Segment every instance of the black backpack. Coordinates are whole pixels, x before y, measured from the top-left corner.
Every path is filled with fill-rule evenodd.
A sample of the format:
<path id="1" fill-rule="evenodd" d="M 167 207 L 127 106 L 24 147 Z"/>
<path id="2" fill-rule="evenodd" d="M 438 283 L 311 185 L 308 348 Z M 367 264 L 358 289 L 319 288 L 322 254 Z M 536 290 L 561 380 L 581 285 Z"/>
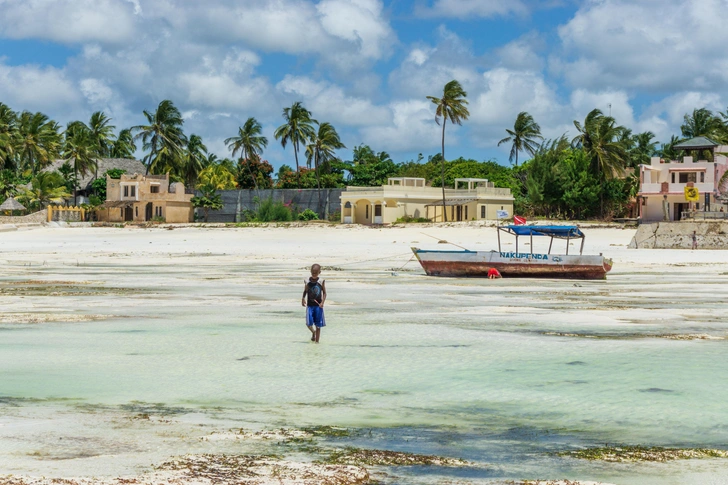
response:
<path id="1" fill-rule="evenodd" d="M 323 289 L 322 285 L 317 281 L 311 281 L 309 280 L 306 285 L 307 287 L 307 306 L 319 306 L 322 301 L 322 297 Z"/>

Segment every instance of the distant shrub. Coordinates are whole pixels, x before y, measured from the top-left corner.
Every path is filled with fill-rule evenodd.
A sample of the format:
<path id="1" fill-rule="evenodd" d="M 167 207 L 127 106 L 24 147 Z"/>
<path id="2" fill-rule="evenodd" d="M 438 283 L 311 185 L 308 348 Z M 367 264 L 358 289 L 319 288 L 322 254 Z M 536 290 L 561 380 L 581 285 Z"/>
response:
<path id="1" fill-rule="evenodd" d="M 329 214 L 329 216 L 328 220 L 331 222 L 340 222 L 341 220 L 341 210 L 337 210 Z"/>
<path id="2" fill-rule="evenodd" d="M 255 220 L 259 222 L 282 222 L 291 221 L 293 217 L 291 210 L 280 201 L 274 202 L 272 198 L 262 201 L 259 206 L 256 213 Z"/>
<path id="3" fill-rule="evenodd" d="M 420 217 L 414 217 L 408 216 L 404 216 L 399 218 L 394 222 L 397 223 L 426 223 L 431 222 L 428 218 Z"/>
<path id="4" fill-rule="evenodd" d="M 307 209 L 302 212 L 298 214 L 298 220 L 304 221 L 317 220 L 319 219 L 318 214 L 312 210 L 311 209 Z"/>

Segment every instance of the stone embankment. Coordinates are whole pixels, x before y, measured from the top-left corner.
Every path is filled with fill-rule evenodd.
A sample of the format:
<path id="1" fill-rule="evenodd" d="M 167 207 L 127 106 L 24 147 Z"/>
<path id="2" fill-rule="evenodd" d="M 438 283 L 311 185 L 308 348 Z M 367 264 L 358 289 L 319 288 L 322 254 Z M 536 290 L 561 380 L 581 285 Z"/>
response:
<path id="1" fill-rule="evenodd" d="M 27 225 L 37 225 L 47 222 L 47 209 L 27 215 L 21 216 L 4 216 L 0 215 L 0 232 L 15 230 L 20 226 L 21 227 Z"/>
<path id="2" fill-rule="evenodd" d="M 698 249 L 728 249 L 728 222 L 719 221 L 705 222 L 662 222 L 647 224 L 640 224 L 628 248 L 651 249 L 691 249 L 693 231 L 695 231 Z"/>

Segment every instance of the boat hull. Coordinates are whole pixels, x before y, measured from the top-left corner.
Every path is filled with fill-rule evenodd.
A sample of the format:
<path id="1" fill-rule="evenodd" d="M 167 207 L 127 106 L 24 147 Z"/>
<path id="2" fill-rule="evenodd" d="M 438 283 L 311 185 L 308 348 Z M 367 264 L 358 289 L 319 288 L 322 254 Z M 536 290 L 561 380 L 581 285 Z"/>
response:
<path id="1" fill-rule="evenodd" d="M 612 269 L 612 262 L 602 256 L 584 255 L 561 255 L 501 253 L 496 251 L 431 251 L 412 248 L 414 253 L 428 276 L 459 277 L 487 277 L 489 269 L 496 268 L 503 277 L 561 278 L 568 279 L 605 279 L 607 273 Z"/>

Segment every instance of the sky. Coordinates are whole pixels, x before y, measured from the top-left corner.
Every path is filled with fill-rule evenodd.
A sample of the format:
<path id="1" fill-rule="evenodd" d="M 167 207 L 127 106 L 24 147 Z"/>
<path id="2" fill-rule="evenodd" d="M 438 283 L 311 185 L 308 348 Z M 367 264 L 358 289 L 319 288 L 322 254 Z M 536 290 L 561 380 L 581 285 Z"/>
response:
<path id="1" fill-rule="evenodd" d="M 546 138 L 575 135 L 573 120 L 581 120 L 596 107 L 636 133 L 650 130 L 663 142 L 679 132 L 684 114 L 698 107 L 724 112 L 728 106 L 728 0 L 317 0 L 0 0 L 0 100 L 15 110 L 41 111 L 64 125 L 76 119 L 87 121 L 93 111 L 103 110 L 119 129 L 144 123 L 142 110 L 154 110 L 161 100 L 171 99 L 185 117 L 185 132 L 202 136 L 209 150 L 222 158 L 230 155 L 224 143 L 252 115 L 262 124 L 269 143 L 264 155 L 276 168 L 283 164 L 295 165 L 290 145 L 284 150 L 272 134 L 283 122 L 282 109 L 299 100 L 318 121 L 333 123 L 347 147 L 337 154 L 344 160 L 351 160 L 351 149 L 361 143 L 389 153 L 397 163 L 440 152 L 440 127 L 435 123 L 434 106 L 425 96 L 440 96 L 446 83 L 456 78 L 466 90 L 471 117 L 461 125 L 446 127 L 446 158 L 493 159 L 508 166 L 509 145 L 496 146 L 521 110 L 531 113 Z"/>

